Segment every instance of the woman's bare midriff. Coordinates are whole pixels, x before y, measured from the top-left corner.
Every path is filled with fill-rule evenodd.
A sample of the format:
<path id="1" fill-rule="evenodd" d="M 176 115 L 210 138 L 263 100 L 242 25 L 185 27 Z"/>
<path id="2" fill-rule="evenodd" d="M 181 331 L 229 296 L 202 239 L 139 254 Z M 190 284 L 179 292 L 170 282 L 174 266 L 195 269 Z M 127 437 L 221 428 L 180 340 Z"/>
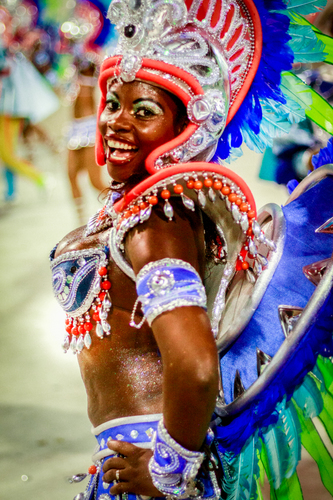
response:
<path id="1" fill-rule="evenodd" d="M 132 415 L 162 413 L 162 362 L 155 339 L 151 330 L 146 323 L 139 329 L 129 326 L 132 311 L 136 298 L 135 283 L 122 272 L 110 258 L 108 277 L 112 284 L 110 292 L 112 304 L 108 320 L 111 326 L 111 334 L 100 340 L 95 334 L 95 322 L 93 321 L 94 328 L 91 333 L 92 339 L 92 344 L 89 350 L 85 349 L 77 356 L 83 381 L 87 392 L 88 414 L 91 423 L 95 427 L 109 420 Z M 95 247 L 99 244 L 106 245 L 108 240 L 108 230 L 87 238 L 81 238 L 84 228 L 80 228 L 67 236 L 59 245 L 56 256 L 71 251 Z M 136 323 L 140 322 L 142 316 L 136 315 Z"/>
<path id="2" fill-rule="evenodd" d="M 74 118 L 81 118 L 93 115 L 96 113 L 96 107 L 94 97 L 94 89 L 91 87 L 81 85 L 77 98 L 74 104 Z"/>

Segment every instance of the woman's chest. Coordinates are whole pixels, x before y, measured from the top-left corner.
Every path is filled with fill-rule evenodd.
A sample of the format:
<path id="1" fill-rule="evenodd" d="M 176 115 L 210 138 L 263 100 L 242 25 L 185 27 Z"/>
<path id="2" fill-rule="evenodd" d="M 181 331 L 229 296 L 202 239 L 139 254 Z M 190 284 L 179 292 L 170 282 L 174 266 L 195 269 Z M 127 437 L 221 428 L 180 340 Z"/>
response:
<path id="1" fill-rule="evenodd" d="M 101 338 L 110 334 L 110 324 L 113 308 L 118 308 L 131 311 L 136 299 L 135 283 L 123 273 L 111 257 L 108 242 L 105 234 L 89 242 L 79 240 L 65 247 L 64 251 L 56 257 L 51 252 L 51 264 L 53 292 L 59 304 L 66 314 L 66 333 L 63 345 L 65 351 L 69 349 L 80 352 L 85 347 L 90 348 L 93 334 Z"/>

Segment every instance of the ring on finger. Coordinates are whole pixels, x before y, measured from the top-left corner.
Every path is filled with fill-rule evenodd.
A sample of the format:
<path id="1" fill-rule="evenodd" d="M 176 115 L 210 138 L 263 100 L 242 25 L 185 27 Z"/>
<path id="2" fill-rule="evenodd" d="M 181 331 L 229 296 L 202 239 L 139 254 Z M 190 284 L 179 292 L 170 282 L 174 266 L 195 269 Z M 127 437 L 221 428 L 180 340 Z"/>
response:
<path id="1" fill-rule="evenodd" d="M 120 475 L 120 470 L 116 470 L 116 474 L 115 472 L 116 477 L 116 481 L 119 482 L 120 480 L 119 473 Z"/>

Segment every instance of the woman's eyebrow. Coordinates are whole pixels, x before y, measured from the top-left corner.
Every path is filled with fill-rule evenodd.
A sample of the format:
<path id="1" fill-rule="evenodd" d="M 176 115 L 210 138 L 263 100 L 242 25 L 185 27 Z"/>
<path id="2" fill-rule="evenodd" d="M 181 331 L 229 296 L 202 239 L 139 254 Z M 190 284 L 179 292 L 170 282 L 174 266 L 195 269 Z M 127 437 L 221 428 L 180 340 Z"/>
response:
<path id="1" fill-rule="evenodd" d="M 119 100 L 119 97 L 117 93 L 113 91 L 107 91 L 107 98 L 109 95 L 109 97 L 113 96 L 111 97 L 117 97 L 115 98 Z"/>
<path id="2" fill-rule="evenodd" d="M 151 98 L 147 98 L 149 97 L 145 98 L 141 98 L 137 99 L 134 101 L 133 100 L 133 104 L 136 104 L 143 101 L 148 101 L 154 103 L 160 107 L 163 112 L 163 108 L 161 104 L 155 100 Z"/>

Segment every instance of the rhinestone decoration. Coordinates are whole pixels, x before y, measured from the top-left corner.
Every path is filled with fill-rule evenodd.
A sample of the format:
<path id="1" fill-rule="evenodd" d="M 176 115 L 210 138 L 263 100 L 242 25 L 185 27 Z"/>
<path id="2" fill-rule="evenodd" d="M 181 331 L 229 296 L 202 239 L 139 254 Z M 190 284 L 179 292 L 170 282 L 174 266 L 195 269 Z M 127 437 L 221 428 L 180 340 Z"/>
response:
<path id="1" fill-rule="evenodd" d="M 131 437 L 134 439 L 136 439 L 137 438 L 139 434 L 137 430 L 132 430 L 130 433 Z"/>
<path id="2" fill-rule="evenodd" d="M 152 438 L 154 434 L 154 430 L 153 428 L 149 428 L 146 432 L 147 435 L 150 440 Z"/>
<path id="3" fill-rule="evenodd" d="M 121 440 L 124 439 L 124 436 L 121 434 L 117 434 L 116 437 L 117 440 Z"/>
<path id="4" fill-rule="evenodd" d="M 173 273 L 170 271 L 163 271 L 157 270 L 149 281 L 148 285 L 149 289 L 153 292 L 158 296 L 162 296 L 169 292 L 173 287 L 175 283 L 175 279 Z"/>

